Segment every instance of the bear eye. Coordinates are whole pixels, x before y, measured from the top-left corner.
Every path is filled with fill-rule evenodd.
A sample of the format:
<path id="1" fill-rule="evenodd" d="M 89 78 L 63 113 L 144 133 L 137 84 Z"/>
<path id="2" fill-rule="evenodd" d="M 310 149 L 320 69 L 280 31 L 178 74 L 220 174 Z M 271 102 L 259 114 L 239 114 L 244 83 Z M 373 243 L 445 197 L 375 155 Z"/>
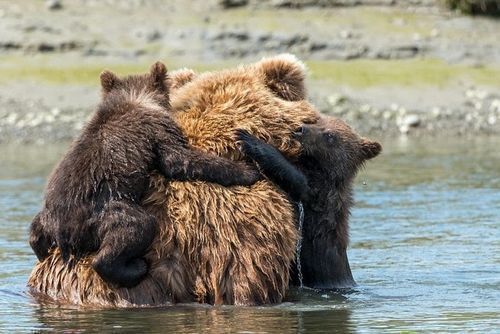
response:
<path id="1" fill-rule="evenodd" d="M 329 132 L 324 134 L 325 137 L 328 142 L 333 143 L 335 141 L 336 137 L 333 133 L 332 133 Z"/>

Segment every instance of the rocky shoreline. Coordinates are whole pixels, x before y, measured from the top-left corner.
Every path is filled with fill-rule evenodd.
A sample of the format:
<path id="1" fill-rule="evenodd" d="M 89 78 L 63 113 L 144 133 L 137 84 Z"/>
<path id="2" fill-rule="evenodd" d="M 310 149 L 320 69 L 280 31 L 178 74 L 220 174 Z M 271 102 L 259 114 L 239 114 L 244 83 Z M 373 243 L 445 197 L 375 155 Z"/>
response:
<path id="1" fill-rule="evenodd" d="M 339 94 L 327 97 L 320 105 L 320 109 L 323 113 L 333 115 L 343 119 L 356 128 L 359 132 L 379 136 L 389 136 L 408 135 L 417 136 L 428 135 L 437 136 L 441 135 L 454 136 L 500 135 L 500 94 L 494 94 L 472 88 L 466 91 L 462 105 L 452 108 L 433 107 L 430 111 L 424 110 L 410 110 L 393 102 L 388 108 L 380 108 L 350 100 Z"/>
<path id="2" fill-rule="evenodd" d="M 234 66 L 239 63 L 252 62 L 264 56 L 286 52 L 295 54 L 311 65 L 310 100 L 324 113 L 341 117 L 362 133 L 379 136 L 419 135 L 500 135 L 500 82 L 493 78 L 500 73 L 500 20 L 462 16 L 445 10 L 437 0 L 246 0 L 165 2 L 157 0 L 115 1 L 80 0 L 76 1 L 15 2 L 0 0 L 0 142 L 32 142 L 43 143 L 70 139 L 80 130 L 98 99 L 97 73 L 105 67 L 122 66 L 124 70 L 146 68 L 153 60 L 162 59 L 173 68 L 186 66 L 204 70 Z M 380 66 L 380 74 L 367 78 L 372 66 Z M 364 94 L 373 87 L 378 94 Z M 383 74 L 395 67 L 391 75 Z M 428 98 L 429 92 L 434 90 L 433 98 Z"/>
<path id="3" fill-rule="evenodd" d="M 342 118 L 362 134 L 378 137 L 417 136 L 461 136 L 500 135 L 500 94 L 493 94 L 479 89 L 470 89 L 465 92 L 463 105 L 455 108 L 443 108 L 435 107 L 429 111 L 411 110 L 397 104 L 393 104 L 387 108 L 380 108 L 353 100 L 340 94 L 312 97 L 315 104 L 322 113 Z M 20 101 L 12 98 L 4 98 L 0 97 L 0 143 L 16 142 L 41 144 L 59 141 L 69 141 L 80 131 L 93 108 L 52 107 L 39 100 Z"/>

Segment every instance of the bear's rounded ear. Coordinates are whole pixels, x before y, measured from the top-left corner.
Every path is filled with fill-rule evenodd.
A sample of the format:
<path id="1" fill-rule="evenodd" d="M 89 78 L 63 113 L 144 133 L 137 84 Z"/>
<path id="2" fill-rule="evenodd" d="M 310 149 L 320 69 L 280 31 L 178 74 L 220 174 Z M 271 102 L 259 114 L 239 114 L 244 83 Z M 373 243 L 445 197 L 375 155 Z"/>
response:
<path id="1" fill-rule="evenodd" d="M 103 70 L 105 71 L 101 72 L 100 77 L 101 85 L 103 92 L 107 93 L 109 92 L 115 87 L 119 80 L 117 76 L 115 74 L 108 70 Z"/>
<path id="2" fill-rule="evenodd" d="M 162 62 L 158 61 L 151 66 L 150 72 L 151 80 L 152 78 L 152 83 L 156 90 L 165 91 L 167 88 L 166 78 L 167 74 L 167 68 Z"/>
<path id="3" fill-rule="evenodd" d="M 380 154 L 381 150 L 382 152 L 382 147 L 380 143 L 365 138 L 361 138 L 361 153 L 364 160 L 368 160 L 373 158 Z"/>
<path id="4" fill-rule="evenodd" d="M 170 89 L 173 90 L 177 89 L 185 85 L 193 80 L 197 75 L 192 69 L 183 68 L 171 72 L 169 73 Z"/>
<path id="5" fill-rule="evenodd" d="M 264 76 L 266 86 L 279 97 L 289 101 L 297 101 L 306 99 L 305 82 L 306 66 L 295 56 L 291 54 L 283 54 L 275 57 L 265 58 L 256 64 L 257 68 L 261 70 Z"/>

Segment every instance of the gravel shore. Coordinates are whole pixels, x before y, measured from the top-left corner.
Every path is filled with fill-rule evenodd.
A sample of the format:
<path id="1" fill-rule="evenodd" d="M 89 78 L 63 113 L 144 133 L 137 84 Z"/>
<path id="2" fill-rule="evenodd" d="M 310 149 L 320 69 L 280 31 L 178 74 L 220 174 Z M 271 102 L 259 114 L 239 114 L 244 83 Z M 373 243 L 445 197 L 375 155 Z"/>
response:
<path id="1" fill-rule="evenodd" d="M 254 0 L 165 2 L 156 0 L 116 1 L 98 1 L 94 0 L 18 2 L 0 1 L 0 142 L 50 142 L 70 139 L 79 131 L 98 100 L 98 73 L 104 68 L 118 69 L 120 74 L 145 70 L 153 60 L 163 59 L 171 69 L 178 67 L 193 67 L 200 71 L 233 66 L 239 63 L 255 61 L 262 57 L 285 52 L 294 53 L 310 67 L 309 92 L 310 98 L 322 112 L 343 118 L 363 134 L 380 136 L 463 135 L 499 135 L 500 128 L 500 20 L 462 16 L 448 11 L 432 0 L 404 0 L 258 1 Z"/>

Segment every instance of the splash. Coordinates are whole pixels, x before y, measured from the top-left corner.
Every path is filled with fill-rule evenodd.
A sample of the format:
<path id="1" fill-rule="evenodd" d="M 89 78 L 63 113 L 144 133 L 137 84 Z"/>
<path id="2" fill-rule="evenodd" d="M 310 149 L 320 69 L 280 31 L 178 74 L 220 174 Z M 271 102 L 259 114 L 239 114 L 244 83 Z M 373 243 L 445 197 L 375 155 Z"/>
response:
<path id="1" fill-rule="evenodd" d="M 301 258 L 302 238 L 302 234 L 304 218 L 304 210 L 302 202 L 298 202 L 299 218 L 299 229 L 298 227 L 299 236 L 298 241 L 296 247 L 296 263 L 298 275 L 300 289 L 304 288 L 303 287 L 303 277 L 301 265 Z"/>

